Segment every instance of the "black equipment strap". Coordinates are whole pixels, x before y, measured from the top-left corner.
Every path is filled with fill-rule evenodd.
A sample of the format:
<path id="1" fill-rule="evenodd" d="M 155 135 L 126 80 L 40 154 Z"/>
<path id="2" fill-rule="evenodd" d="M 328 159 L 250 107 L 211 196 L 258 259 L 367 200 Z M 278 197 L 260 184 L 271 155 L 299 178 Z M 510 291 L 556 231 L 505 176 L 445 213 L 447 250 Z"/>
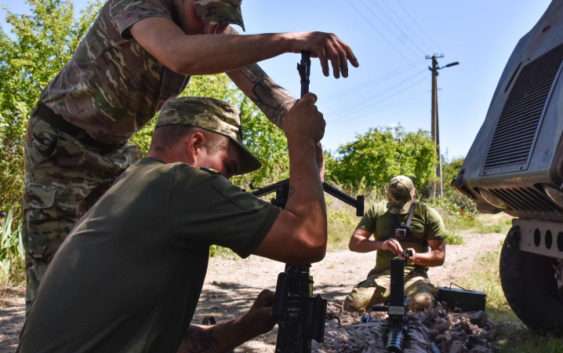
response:
<path id="1" fill-rule="evenodd" d="M 406 221 L 402 226 L 406 228 L 410 229 L 411 223 L 412 225 L 412 220 L 413 218 L 416 205 L 416 202 L 412 202 L 412 203 L 410 206 L 408 216 Z"/>

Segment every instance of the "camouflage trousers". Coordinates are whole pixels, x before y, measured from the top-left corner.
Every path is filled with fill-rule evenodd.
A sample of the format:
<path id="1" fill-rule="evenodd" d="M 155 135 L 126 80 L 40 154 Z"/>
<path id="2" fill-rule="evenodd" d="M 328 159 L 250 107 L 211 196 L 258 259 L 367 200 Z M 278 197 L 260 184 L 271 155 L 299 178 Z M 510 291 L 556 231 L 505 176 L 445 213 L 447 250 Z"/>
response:
<path id="1" fill-rule="evenodd" d="M 364 281 L 360 282 L 344 300 L 344 310 L 363 312 L 368 310 L 373 305 L 382 303 L 390 296 L 390 285 L 391 281 L 390 270 L 382 271 L 372 270 Z M 409 305 L 412 310 L 421 310 L 431 306 L 437 290 L 431 283 L 425 270 L 415 269 L 405 269 L 405 293 Z"/>
<path id="2" fill-rule="evenodd" d="M 109 152 L 101 152 L 100 148 L 83 143 L 71 135 L 55 128 L 45 121 L 35 111 L 29 121 L 25 149 L 25 184 L 23 205 L 24 211 L 23 242 L 26 258 L 26 309 L 28 313 L 34 300 L 42 277 L 55 253 L 76 222 L 97 200 L 123 171 L 141 156 L 136 146 L 126 145 Z"/>

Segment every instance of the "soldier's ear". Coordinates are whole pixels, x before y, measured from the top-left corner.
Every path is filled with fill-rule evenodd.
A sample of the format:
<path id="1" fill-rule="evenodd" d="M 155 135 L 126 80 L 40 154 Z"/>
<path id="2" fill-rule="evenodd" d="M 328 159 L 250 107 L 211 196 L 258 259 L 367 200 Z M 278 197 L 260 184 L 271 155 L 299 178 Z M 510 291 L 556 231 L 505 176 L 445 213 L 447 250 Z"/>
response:
<path id="1" fill-rule="evenodd" d="M 200 149 L 205 147 L 206 138 L 205 134 L 201 131 L 196 131 L 191 134 L 190 138 L 191 142 L 190 142 L 193 148 L 194 152 L 196 152 L 197 153 Z"/>

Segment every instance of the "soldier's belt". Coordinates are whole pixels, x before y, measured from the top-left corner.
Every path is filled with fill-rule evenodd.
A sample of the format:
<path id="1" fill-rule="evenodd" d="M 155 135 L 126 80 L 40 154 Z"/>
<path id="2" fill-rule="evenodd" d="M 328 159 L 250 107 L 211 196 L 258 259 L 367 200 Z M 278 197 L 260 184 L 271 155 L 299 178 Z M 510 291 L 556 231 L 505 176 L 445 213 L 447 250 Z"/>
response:
<path id="1" fill-rule="evenodd" d="M 40 102 L 33 114 L 48 124 L 55 129 L 63 132 L 72 136 L 84 145 L 92 147 L 98 150 L 102 153 L 107 153 L 121 148 L 124 144 L 110 144 L 99 142 L 94 139 L 82 129 L 68 122 L 59 115 L 53 112 L 50 108 Z"/>

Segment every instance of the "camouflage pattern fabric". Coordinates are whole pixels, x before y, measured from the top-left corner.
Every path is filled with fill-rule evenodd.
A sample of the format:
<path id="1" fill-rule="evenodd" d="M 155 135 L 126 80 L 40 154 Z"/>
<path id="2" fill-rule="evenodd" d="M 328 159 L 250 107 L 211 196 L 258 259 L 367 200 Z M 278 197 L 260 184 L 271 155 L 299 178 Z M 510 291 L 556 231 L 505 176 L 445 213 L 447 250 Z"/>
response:
<path id="1" fill-rule="evenodd" d="M 35 114 L 30 118 L 25 149 L 25 169 L 26 175 L 24 197 L 24 221 L 23 240 L 26 256 L 27 288 L 26 295 L 26 306 L 28 311 L 34 299 L 41 279 L 50 261 L 62 242 L 78 220 L 97 200 L 121 173 L 125 169 L 140 157 L 140 153 L 136 146 L 126 145 L 112 152 L 102 153 L 94 147 L 85 145 L 70 135 L 55 129 Z"/>
<path id="2" fill-rule="evenodd" d="M 232 140 L 241 150 L 238 174 L 243 174 L 260 168 L 260 163 L 243 145 L 242 138 L 240 116 L 238 109 L 226 102 L 211 98 L 193 97 L 183 97 L 169 100 L 160 111 L 156 128 L 165 126 L 178 125 L 197 127 L 226 136 Z"/>
<path id="3" fill-rule="evenodd" d="M 391 281 L 390 270 L 381 272 L 375 271 L 371 271 L 365 280 L 359 283 L 345 299 L 344 306 L 344 310 L 362 312 L 366 311 L 374 305 L 383 303 L 390 296 L 390 283 Z M 431 283 L 427 275 L 426 271 L 416 269 L 411 271 L 405 270 L 405 294 L 408 299 L 408 304 L 411 310 L 422 310 L 431 306 L 437 290 Z"/>
<path id="4" fill-rule="evenodd" d="M 245 29 L 242 16 L 241 5 L 242 0 L 195 0 L 195 7 L 197 15 L 205 22 L 223 24 L 235 24 L 240 26 L 244 31 Z"/>
<path id="5" fill-rule="evenodd" d="M 109 0 L 100 11 L 99 15 L 86 35 L 79 45 L 73 57 L 44 91 L 40 99 L 42 103 L 69 122 L 85 131 L 97 141 L 109 144 L 122 144 L 148 121 L 168 98 L 176 96 L 182 91 L 188 82 L 188 78 L 173 72 L 162 65 L 131 38 L 129 31 L 134 24 L 146 18 L 157 17 L 174 18 L 172 0 Z"/>
<path id="6" fill-rule="evenodd" d="M 126 142 L 132 134 L 146 124 L 169 98 L 179 95 L 188 83 L 189 77 L 175 73 L 162 65 L 131 37 L 130 30 L 133 25 L 142 20 L 155 17 L 167 18 L 173 21 L 178 17 L 172 0 L 109 0 L 100 11 L 99 15 L 86 35 L 79 45 L 73 57 L 44 91 L 40 99 L 42 103 L 69 122 L 85 131 L 95 140 L 109 144 L 121 144 Z M 240 0 L 200 0 L 197 6 L 203 17 L 209 20 L 242 25 L 242 16 L 240 12 Z"/>

